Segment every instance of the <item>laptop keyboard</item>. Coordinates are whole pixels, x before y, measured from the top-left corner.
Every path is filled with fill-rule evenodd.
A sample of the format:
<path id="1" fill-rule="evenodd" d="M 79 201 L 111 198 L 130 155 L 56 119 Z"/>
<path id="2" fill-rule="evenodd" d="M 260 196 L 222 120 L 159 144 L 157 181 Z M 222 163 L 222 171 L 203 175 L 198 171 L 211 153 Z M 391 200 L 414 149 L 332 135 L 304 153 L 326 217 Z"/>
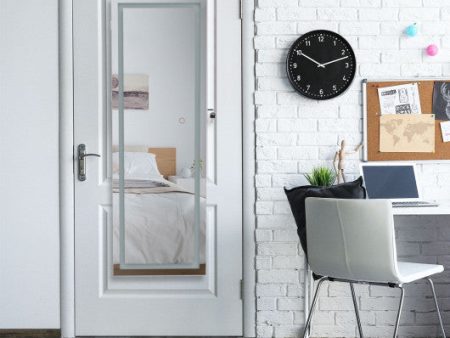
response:
<path id="1" fill-rule="evenodd" d="M 438 204 L 424 201 L 405 201 L 401 202 L 392 202 L 392 206 L 395 207 L 434 207 L 438 206 Z"/>

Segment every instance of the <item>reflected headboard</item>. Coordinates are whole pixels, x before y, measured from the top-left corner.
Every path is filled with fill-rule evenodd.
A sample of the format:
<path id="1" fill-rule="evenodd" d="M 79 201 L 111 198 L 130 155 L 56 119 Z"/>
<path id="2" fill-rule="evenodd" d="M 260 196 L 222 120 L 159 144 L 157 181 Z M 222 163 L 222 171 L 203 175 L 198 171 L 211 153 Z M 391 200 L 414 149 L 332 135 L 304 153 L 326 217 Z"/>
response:
<path id="1" fill-rule="evenodd" d="M 165 148 L 159 147 L 151 148 L 144 146 L 125 146 L 125 152 L 147 152 L 152 153 L 156 155 L 156 160 L 160 173 L 166 178 L 169 176 L 176 176 L 176 148 L 165 147 Z M 118 151 L 118 147 L 113 145 L 113 151 L 116 152 Z"/>

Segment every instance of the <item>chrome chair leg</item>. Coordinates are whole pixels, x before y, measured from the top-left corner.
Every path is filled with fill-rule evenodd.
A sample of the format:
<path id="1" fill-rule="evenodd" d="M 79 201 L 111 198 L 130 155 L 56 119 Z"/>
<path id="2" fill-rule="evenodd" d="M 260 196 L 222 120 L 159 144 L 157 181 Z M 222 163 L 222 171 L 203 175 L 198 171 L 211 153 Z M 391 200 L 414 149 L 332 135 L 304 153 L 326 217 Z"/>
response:
<path id="1" fill-rule="evenodd" d="M 398 329 L 400 321 L 401 314 L 403 305 L 404 297 L 404 288 L 401 286 L 397 286 L 400 288 L 401 292 L 399 307 L 398 311 L 397 316 L 394 333 L 394 336 L 392 337 L 396 338 L 397 337 Z"/>
<path id="2" fill-rule="evenodd" d="M 349 284 L 350 284 L 351 291 L 353 303 L 355 311 L 358 328 L 359 332 L 360 338 L 363 338 L 363 332 L 361 323 L 360 316 L 358 308 L 356 296 L 354 288 L 354 284 L 350 282 Z"/>
<path id="3" fill-rule="evenodd" d="M 446 334 L 445 332 L 443 323 L 440 311 L 437 300 L 434 284 L 430 278 L 426 278 L 431 288 L 435 304 L 439 321 L 441 330 L 444 338 L 446 338 Z"/>
<path id="4" fill-rule="evenodd" d="M 313 299 L 309 313 L 307 321 L 305 327 L 304 331 L 303 338 L 306 338 L 308 334 L 309 327 L 311 323 L 312 317 L 316 304 L 319 292 L 322 284 L 327 278 L 328 277 L 323 277 L 319 279 L 318 283 Z"/>

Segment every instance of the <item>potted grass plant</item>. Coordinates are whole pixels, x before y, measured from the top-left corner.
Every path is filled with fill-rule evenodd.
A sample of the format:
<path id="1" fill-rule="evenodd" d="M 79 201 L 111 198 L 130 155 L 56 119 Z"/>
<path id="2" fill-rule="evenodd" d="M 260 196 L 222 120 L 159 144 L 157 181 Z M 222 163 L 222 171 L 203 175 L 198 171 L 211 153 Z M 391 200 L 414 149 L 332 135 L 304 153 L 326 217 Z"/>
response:
<path id="1" fill-rule="evenodd" d="M 304 175 L 306 179 L 309 183 L 310 184 L 314 186 L 318 186 L 327 187 L 332 186 L 336 179 L 336 174 L 334 171 L 327 167 L 315 167 L 310 174 L 304 174 Z"/>

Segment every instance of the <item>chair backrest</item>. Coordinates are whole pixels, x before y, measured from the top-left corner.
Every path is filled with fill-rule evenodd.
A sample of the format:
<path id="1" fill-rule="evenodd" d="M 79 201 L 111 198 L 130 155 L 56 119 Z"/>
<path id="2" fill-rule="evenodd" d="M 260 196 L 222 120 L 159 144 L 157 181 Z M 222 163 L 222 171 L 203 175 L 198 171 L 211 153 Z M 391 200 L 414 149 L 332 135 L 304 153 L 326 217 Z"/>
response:
<path id="1" fill-rule="evenodd" d="M 306 225 L 308 249 L 308 261 L 312 270 L 317 274 L 325 276 L 353 280 L 376 282 L 398 282 L 397 255 L 396 251 L 394 225 L 391 202 L 387 200 L 373 200 L 306 198 Z"/>

